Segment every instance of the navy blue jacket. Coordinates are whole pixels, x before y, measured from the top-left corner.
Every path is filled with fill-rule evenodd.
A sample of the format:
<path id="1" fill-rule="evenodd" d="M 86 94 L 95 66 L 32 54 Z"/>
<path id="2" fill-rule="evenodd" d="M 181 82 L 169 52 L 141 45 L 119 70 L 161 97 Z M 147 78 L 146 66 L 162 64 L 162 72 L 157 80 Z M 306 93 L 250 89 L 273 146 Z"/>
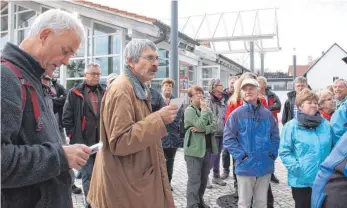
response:
<path id="1" fill-rule="evenodd" d="M 279 141 L 279 131 L 277 123 L 271 112 L 258 102 L 258 106 L 256 107 L 246 102 L 232 113 L 229 117 L 224 130 L 224 145 L 235 159 L 235 168 L 236 175 L 245 176 L 253 176 L 260 177 L 274 172 L 274 162 L 278 155 Z"/>

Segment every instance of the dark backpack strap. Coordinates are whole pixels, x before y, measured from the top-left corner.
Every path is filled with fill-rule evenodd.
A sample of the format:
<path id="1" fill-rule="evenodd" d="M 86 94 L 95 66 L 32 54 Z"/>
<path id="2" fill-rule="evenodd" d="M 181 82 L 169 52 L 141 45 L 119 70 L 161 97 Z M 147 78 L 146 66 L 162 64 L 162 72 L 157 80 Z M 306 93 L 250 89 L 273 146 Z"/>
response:
<path id="1" fill-rule="evenodd" d="M 35 89 L 30 82 L 26 81 L 23 77 L 21 73 L 18 68 L 14 66 L 11 62 L 4 59 L 1 59 L 1 63 L 5 65 L 11 69 L 16 75 L 17 77 L 20 81 L 22 90 L 21 89 L 22 97 L 22 110 L 24 110 L 26 102 L 27 95 L 26 91 L 28 87 L 29 88 L 31 95 L 31 99 L 33 106 L 34 114 L 37 126 L 36 127 L 36 131 L 40 131 L 42 129 L 43 125 L 43 124 L 41 121 L 40 114 L 40 110 L 38 101 L 38 97 L 37 93 Z"/>

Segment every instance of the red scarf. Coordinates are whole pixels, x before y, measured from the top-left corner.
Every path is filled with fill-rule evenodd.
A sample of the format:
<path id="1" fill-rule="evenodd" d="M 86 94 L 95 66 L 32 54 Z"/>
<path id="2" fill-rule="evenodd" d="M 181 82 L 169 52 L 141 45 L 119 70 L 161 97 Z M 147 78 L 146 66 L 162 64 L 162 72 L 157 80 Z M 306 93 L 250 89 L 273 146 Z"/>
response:
<path id="1" fill-rule="evenodd" d="M 321 115 L 329 121 L 330 121 L 331 118 L 333 113 L 329 114 L 321 110 L 319 111 Z"/>

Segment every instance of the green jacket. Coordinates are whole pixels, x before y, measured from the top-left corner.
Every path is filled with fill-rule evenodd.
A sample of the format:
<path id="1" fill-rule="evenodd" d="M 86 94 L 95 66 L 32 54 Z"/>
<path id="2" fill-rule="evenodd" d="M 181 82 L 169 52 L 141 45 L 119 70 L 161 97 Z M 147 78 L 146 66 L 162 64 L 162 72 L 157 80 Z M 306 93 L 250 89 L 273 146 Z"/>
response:
<path id="1" fill-rule="evenodd" d="M 185 155 L 190 156 L 202 158 L 206 152 L 206 142 L 205 135 L 212 134 L 211 139 L 212 149 L 212 153 L 217 155 L 218 150 L 214 134 L 217 130 L 217 125 L 212 113 L 210 110 L 206 110 L 200 111 L 195 105 L 191 104 L 185 109 L 184 115 L 184 128 L 187 130 L 185 134 L 184 145 L 184 151 Z M 189 131 L 194 127 L 200 130 L 205 131 L 205 133 L 198 133 Z"/>

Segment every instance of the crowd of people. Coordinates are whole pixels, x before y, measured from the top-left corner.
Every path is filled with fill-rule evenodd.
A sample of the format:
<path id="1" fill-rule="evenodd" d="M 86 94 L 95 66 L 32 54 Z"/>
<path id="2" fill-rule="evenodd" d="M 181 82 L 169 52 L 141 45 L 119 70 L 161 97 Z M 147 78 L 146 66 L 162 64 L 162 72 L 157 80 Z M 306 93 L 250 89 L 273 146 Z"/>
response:
<path id="1" fill-rule="evenodd" d="M 28 35 L 19 46 L 7 42 L 1 58 L 1 206 L 15 208 L 29 207 L 44 208 L 73 207 L 71 193 L 81 193 L 81 189 L 74 185 L 74 169 L 79 170 L 87 207 L 100 208 L 175 208 L 170 182 L 174 176 L 174 162 L 177 149 L 182 147 L 188 175 L 186 192 L 187 208 L 205 208 L 209 207 L 204 201 L 205 190 L 215 185 L 225 186 L 230 173 L 230 158 L 232 158 L 234 185 L 239 208 L 256 208 L 275 207 L 270 181 L 279 182 L 275 175 L 275 161 L 279 155 L 288 172 L 288 184 L 291 188 L 296 208 L 345 207 L 347 202 L 347 82 L 344 78 L 335 80 L 332 87 L 315 92 L 308 88 L 306 77 L 297 77 L 294 81 L 294 91 L 288 93 L 281 116 L 281 102 L 277 95 L 268 88 L 266 78 L 252 73 L 231 77 L 227 89 L 218 78 L 211 80 L 206 94 L 201 86 L 193 85 L 187 90 L 189 104 L 179 106 L 171 103 L 175 81 L 167 77 L 161 84 L 161 92 L 151 88 L 151 81 L 158 70 L 159 57 L 156 45 L 148 39 L 132 39 L 124 49 L 124 66 L 122 74 L 109 74 L 106 89 L 100 84 L 101 66 L 93 63 L 86 65 L 83 82 L 67 92 L 54 76 L 55 68 L 66 65 L 84 41 L 85 33 L 82 23 L 76 16 L 64 11 L 53 9 L 38 16 L 32 25 Z M 91 146 L 99 143 L 103 144 L 99 152 L 93 154 Z M 222 173 L 219 161 L 222 156 Z M 211 171 L 213 180 L 208 179 Z M 281 133 L 279 126 L 283 123 Z"/>

